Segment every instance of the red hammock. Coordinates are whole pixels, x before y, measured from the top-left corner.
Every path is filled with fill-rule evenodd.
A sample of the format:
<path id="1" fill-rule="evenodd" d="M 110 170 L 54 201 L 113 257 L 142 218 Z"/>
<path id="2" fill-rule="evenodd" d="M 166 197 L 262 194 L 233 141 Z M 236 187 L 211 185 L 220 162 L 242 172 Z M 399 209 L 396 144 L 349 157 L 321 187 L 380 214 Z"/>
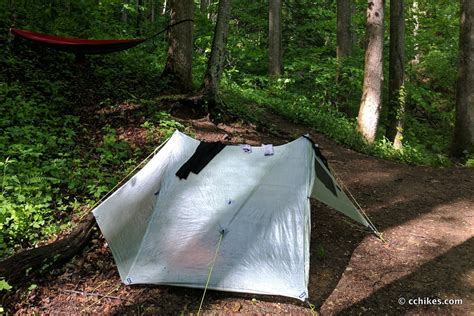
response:
<path id="1" fill-rule="evenodd" d="M 104 54 L 129 49 L 146 41 L 146 39 L 113 40 L 91 40 L 75 38 L 69 38 L 49 35 L 11 28 L 10 32 L 16 36 L 60 50 L 78 54 Z"/>

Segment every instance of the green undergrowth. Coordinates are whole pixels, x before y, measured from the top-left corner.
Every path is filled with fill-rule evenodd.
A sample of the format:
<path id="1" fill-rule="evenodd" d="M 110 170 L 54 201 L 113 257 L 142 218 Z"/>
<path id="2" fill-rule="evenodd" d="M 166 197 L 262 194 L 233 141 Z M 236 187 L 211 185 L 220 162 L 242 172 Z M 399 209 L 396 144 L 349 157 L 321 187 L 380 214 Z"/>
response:
<path id="1" fill-rule="evenodd" d="M 289 78 L 281 78 L 272 82 L 265 78 L 257 77 L 252 81 L 248 81 L 240 84 L 233 82 L 227 84 L 225 93 L 227 100 L 237 104 L 247 105 L 249 109 L 245 114 L 250 121 L 258 121 L 260 118 L 254 108 L 259 107 L 271 109 L 280 115 L 296 123 L 302 123 L 327 136 L 339 143 L 360 152 L 386 159 L 399 161 L 404 163 L 416 165 L 447 166 L 451 165 L 448 154 L 449 135 L 432 126 L 421 119 L 407 115 L 404 143 L 403 149 L 399 150 L 394 149 L 391 144 L 383 135 L 384 127 L 382 126 L 378 137 L 374 144 L 370 145 L 366 143 L 356 131 L 357 122 L 355 116 L 351 116 L 343 111 L 351 112 L 351 105 L 345 104 L 341 105 L 333 100 L 337 100 L 336 93 L 326 86 L 322 91 L 309 96 L 296 92 L 291 91 L 287 86 L 295 82 Z"/>
<path id="2" fill-rule="evenodd" d="M 185 130 L 185 126 L 175 121 L 169 114 L 158 109 L 153 100 L 156 77 L 154 69 L 136 61 L 137 55 L 115 55 L 108 58 L 91 58 L 87 69 L 78 69 L 74 64 L 72 56 L 54 51 L 34 51 L 34 47 L 23 47 L 17 52 L 13 46 L 1 47 L 4 54 L 0 56 L 0 155 L 0 258 L 11 254 L 18 249 L 33 246 L 41 241 L 59 234 L 70 227 L 71 219 L 87 211 L 94 203 L 114 186 L 176 129 Z M 119 107 L 134 107 L 132 118 L 137 121 L 136 127 L 145 132 L 145 140 L 137 145 L 125 137 L 122 127 L 127 120 Z"/>
<path id="3" fill-rule="evenodd" d="M 170 88 L 159 78 L 166 59 L 167 43 L 165 34 L 132 49 L 118 53 L 96 56 L 88 56 L 85 64 L 76 64 L 73 55 L 23 41 L 10 42 L 8 36 L 2 33 L 6 41 L 0 43 L 0 131 L 0 258 L 10 255 L 20 248 L 31 247 L 68 229 L 71 225 L 71 220 L 84 213 L 177 129 L 193 134 L 187 127 L 173 119 L 171 115 L 160 108 L 159 92 Z M 113 24 L 100 20 L 112 13 L 100 11 L 97 21 L 102 26 L 78 28 L 75 20 L 59 20 L 50 25 L 22 25 L 27 29 L 65 36 L 99 38 L 127 38 L 136 37 L 135 28 L 122 29 L 120 22 Z M 208 32 L 213 28 L 211 22 L 206 20 L 202 29 L 196 31 L 196 48 L 203 53 L 195 57 L 193 74 L 196 88 L 200 84 L 209 53 L 206 49 L 212 39 Z M 168 24 L 167 18 L 159 16 L 156 25 L 143 24 L 141 36 L 150 35 Z M 102 29 L 98 34 L 88 32 L 94 29 Z M 96 23 L 94 19 L 88 19 L 86 23 Z M 101 10 L 108 10 L 105 5 Z"/>

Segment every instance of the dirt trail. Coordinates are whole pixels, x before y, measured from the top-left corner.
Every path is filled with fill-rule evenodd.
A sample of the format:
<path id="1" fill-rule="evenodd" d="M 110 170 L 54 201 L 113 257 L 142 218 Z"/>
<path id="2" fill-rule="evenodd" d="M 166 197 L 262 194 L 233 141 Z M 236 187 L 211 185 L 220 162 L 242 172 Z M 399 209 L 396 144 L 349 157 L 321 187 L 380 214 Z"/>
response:
<path id="1" fill-rule="evenodd" d="M 341 216 L 316 201 L 312 203 L 311 259 L 309 292 L 311 300 L 322 315 L 337 314 L 447 314 L 466 315 L 474 310 L 474 169 L 415 167 L 382 160 L 351 151 L 306 128 L 289 122 L 269 112 L 266 118 L 283 136 L 261 133 L 250 127 L 220 125 L 216 127 L 205 119 L 190 121 L 199 140 L 223 140 L 230 143 L 283 143 L 308 132 L 321 147 L 332 167 L 361 204 L 377 227 L 384 233 L 386 244 L 351 225 Z M 48 312 L 81 313 L 174 314 L 196 312 L 203 290 L 158 286 L 125 286 L 121 283 L 111 255 L 102 238 L 97 236 L 92 247 L 61 269 L 42 280 L 37 280 L 38 288 L 27 294 L 11 296 L 11 307 L 19 313 Z M 285 298 L 209 291 L 206 297 L 205 313 L 215 314 L 228 313 L 311 314 L 310 308 L 297 301 Z M 418 303 L 449 299 L 462 299 L 462 305 L 414 305 L 412 299 L 421 299 Z"/>

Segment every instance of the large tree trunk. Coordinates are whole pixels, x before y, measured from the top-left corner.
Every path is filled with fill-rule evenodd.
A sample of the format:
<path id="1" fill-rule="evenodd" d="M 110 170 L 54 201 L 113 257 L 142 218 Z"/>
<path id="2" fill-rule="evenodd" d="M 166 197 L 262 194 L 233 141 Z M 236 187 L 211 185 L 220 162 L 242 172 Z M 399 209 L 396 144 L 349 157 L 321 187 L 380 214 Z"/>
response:
<path id="1" fill-rule="evenodd" d="M 456 102 L 456 117 L 452 153 L 456 156 L 462 156 L 464 151 L 474 153 L 474 0 L 461 0 L 460 38 L 459 39 L 459 61 Z"/>
<path id="2" fill-rule="evenodd" d="M 203 84 L 204 96 L 207 101 L 210 108 L 214 107 L 216 104 L 216 100 L 220 79 L 222 74 L 225 54 L 225 49 L 227 40 L 231 7 L 230 0 L 220 0 L 219 2 L 217 19 L 212 46 L 211 53 L 209 58 L 206 72 L 204 77 Z"/>
<path id="3" fill-rule="evenodd" d="M 167 61 L 162 76 L 162 80 L 166 80 L 169 87 L 180 93 L 186 93 L 192 91 L 192 66 L 193 44 L 193 21 L 182 23 L 170 28 L 169 33 L 169 46 L 167 54 Z M 194 4 L 193 0 L 170 0 L 171 24 L 187 19 L 193 19 Z"/>
<path id="4" fill-rule="evenodd" d="M 351 0 L 337 0 L 337 49 L 336 51 L 338 60 L 341 60 L 342 58 L 350 56 L 352 53 L 352 42 L 351 25 L 352 5 Z"/>
<path id="5" fill-rule="evenodd" d="M 281 75 L 282 67 L 282 47 L 281 40 L 282 36 L 281 29 L 281 0 L 269 0 L 269 34 L 268 38 L 269 44 L 269 76 L 276 77 Z"/>
<path id="6" fill-rule="evenodd" d="M 386 134 L 387 138 L 393 143 L 394 148 L 398 149 L 402 149 L 403 123 L 405 108 L 404 74 L 405 54 L 404 50 L 405 42 L 404 0 L 390 0 L 390 45 L 389 68 L 389 99 L 388 126 Z"/>
<path id="7" fill-rule="evenodd" d="M 381 107 L 381 101 L 383 74 L 383 55 L 384 15 L 384 0 L 368 0 L 366 34 L 368 39 L 368 43 L 365 55 L 365 62 L 363 91 L 360 108 L 358 116 L 358 129 L 364 138 L 369 143 L 373 143 L 376 135 L 379 119 Z"/>
<path id="8" fill-rule="evenodd" d="M 0 262 L 0 276 L 6 280 L 10 285 L 21 285 L 32 280 L 31 278 L 41 273 L 43 273 L 64 263 L 80 252 L 88 243 L 92 236 L 96 222 L 91 212 L 78 226 L 70 235 L 58 241 L 48 245 L 21 252 L 5 260 Z"/>

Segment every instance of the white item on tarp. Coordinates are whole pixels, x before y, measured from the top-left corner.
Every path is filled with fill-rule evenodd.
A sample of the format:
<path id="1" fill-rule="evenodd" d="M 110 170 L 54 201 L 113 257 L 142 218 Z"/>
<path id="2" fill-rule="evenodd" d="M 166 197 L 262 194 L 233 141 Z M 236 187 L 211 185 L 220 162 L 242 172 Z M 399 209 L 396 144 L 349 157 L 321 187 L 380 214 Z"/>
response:
<path id="1" fill-rule="evenodd" d="M 262 145 L 264 152 L 264 156 L 272 156 L 274 153 L 273 145 L 271 144 L 264 144 Z"/>
<path id="2" fill-rule="evenodd" d="M 242 150 L 246 153 L 252 153 L 252 147 L 248 144 L 242 144 L 241 146 Z"/>

